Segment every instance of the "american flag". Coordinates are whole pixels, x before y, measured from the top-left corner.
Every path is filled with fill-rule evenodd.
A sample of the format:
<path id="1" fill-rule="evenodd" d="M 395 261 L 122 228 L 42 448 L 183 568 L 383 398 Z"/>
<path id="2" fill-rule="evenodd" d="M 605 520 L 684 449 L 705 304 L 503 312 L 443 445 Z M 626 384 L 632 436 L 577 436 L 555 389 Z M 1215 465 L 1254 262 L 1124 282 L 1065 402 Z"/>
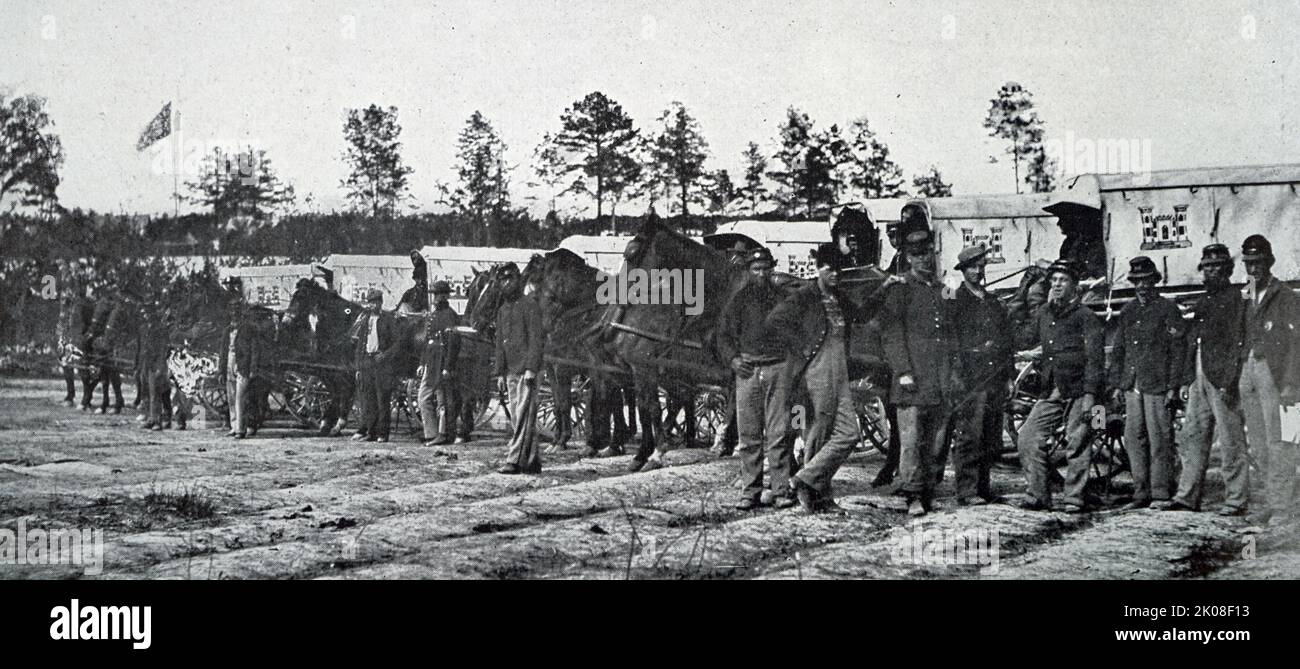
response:
<path id="1" fill-rule="evenodd" d="M 171 118 L 171 104 L 169 101 L 149 123 L 142 133 L 137 143 L 137 151 L 143 151 L 158 141 L 170 135 L 172 131 Z"/>

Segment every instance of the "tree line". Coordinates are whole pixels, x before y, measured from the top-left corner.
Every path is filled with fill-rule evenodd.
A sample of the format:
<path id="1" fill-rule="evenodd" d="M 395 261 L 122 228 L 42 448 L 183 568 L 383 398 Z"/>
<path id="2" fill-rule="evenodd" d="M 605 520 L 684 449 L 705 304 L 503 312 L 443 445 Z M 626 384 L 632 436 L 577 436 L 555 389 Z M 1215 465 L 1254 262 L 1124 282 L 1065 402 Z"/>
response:
<path id="1" fill-rule="evenodd" d="M 651 123 L 640 127 L 618 102 L 597 90 L 568 105 L 532 152 L 523 180 L 533 193 L 521 204 L 512 195 L 513 176 L 520 167 L 506 160 L 508 148 L 490 119 L 478 110 L 467 119 L 456 140 L 454 180 L 436 183 L 431 200 L 448 211 L 439 214 L 421 213 L 409 186 L 414 169 L 403 160 L 398 108 L 375 105 L 344 111 L 341 156 L 350 171 L 339 184 L 347 204 L 344 212 L 315 213 L 313 197 L 300 198 L 278 173 L 264 148 L 214 149 L 202 159 L 197 177 L 186 182 L 184 198 L 201 212 L 181 217 L 156 217 L 148 236 L 173 244 L 217 242 L 228 248 L 254 242 L 311 247 L 353 244 L 363 248 L 381 230 L 406 240 L 405 228 L 421 226 L 429 242 L 495 246 L 530 245 L 560 233 L 616 231 L 619 208 L 651 209 L 692 229 L 716 217 L 819 218 L 835 205 L 870 198 L 952 195 L 952 186 L 934 164 L 908 181 L 875 127 L 864 117 L 823 125 L 791 105 L 767 144 L 750 141 L 740 157 L 744 168 L 737 174 L 708 166 L 714 157 L 699 121 L 682 102 L 672 101 Z M 6 97 L 0 92 L 0 203 L 8 199 L 10 213 L 20 207 L 52 214 L 59 211 L 57 190 L 64 151 L 40 96 Z M 1051 190 L 1054 170 L 1043 149 L 1044 127 L 1028 91 L 1011 81 L 999 89 L 983 122 L 991 136 L 1007 141 L 1017 190 L 1023 185 L 1035 191 Z M 537 221 L 522 204 L 544 208 L 548 213 Z"/>

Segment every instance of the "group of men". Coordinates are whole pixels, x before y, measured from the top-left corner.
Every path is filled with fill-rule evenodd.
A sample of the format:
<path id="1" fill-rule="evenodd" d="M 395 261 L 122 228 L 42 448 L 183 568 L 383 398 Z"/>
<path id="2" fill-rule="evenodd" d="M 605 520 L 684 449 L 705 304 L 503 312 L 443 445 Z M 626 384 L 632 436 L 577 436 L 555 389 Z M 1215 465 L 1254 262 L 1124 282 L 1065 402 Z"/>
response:
<path id="1" fill-rule="evenodd" d="M 1086 269 L 1070 257 L 1055 261 L 1046 272 L 1047 300 L 1025 318 L 1013 319 L 1000 299 L 985 288 L 986 247 L 963 248 L 955 268 L 963 279 L 955 289 L 938 281 L 933 235 L 923 228 L 906 234 L 899 273 L 855 305 L 837 285 L 849 259 L 833 242 L 815 251 L 817 280 L 788 294 L 773 285 L 771 253 L 761 247 L 745 257 L 751 280 L 724 307 L 718 329 L 718 351 L 735 372 L 735 397 L 743 491 L 737 508 L 800 506 L 807 513 L 836 508 L 831 481 L 859 438 L 848 369 L 851 337 L 878 333 L 878 350 L 892 375 L 889 392 L 900 444 L 898 489 L 913 517 L 930 512 L 951 444 L 957 505 L 981 505 L 1000 500 L 990 485 L 990 468 L 1002 446 L 1001 424 L 1016 350 L 1039 348 L 1040 393 L 1018 435 L 1017 449 L 1029 490 L 1021 506 L 1035 511 L 1052 509 L 1051 475 L 1061 448 L 1066 460 L 1063 511 L 1080 514 L 1102 503 L 1088 493 L 1092 430 L 1105 426 L 1107 409 L 1124 411 L 1124 446 L 1135 484 L 1127 509 L 1200 510 L 1212 442 L 1221 444 L 1226 492 L 1219 514 L 1245 516 L 1249 505 L 1248 452 L 1265 474 L 1265 503 L 1253 520 L 1284 523 L 1292 512 L 1296 446 L 1283 438 L 1282 421 L 1297 411 L 1300 370 L 1300 298 L 1270 272 L 1275 261 L 1269 241 L 1259 234 L 1245 239 L 1240 256 L 1249 278 L 1243 291 L 1230 284 L 1234 260 L 1224 244 L 1206 245 L 1199 265 L 1207 291 L 1192 307 L 1190 320 L 1156 288 L 1163 278 L 1150 257 L 1133 257 L 1127 277 L 1135 293 L 1116 318 L 1113 347 L 1108 361 L 1104 321 L 1081 302 L 1080 280 Z M 1185 400 L 1187 422 L 1176 445 L 1172 416 Z M 794 434 L 801 428 L 805 445 L 799 462 L 793 458 Z M 874 315 L 873 328 L 857 327 L 864 313 Z"/>

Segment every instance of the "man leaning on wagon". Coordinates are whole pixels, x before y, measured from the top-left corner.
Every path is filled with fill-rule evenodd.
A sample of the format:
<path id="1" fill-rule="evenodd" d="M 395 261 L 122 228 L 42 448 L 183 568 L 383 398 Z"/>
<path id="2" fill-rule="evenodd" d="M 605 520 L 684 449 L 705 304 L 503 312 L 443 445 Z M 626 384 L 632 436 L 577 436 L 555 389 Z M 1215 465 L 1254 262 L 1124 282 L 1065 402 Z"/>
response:
<path id="1" fill-rule="evenodd" d="M 764 456 L 770 471 L 770 489 L 773 494 L 773 507 L 786 508 L 797 503 L 789 490 L 793 441 L 787 437 L 792 423 L 788 395 L 792 385 L 792 365 L 779 339 L 768 335 L 765 318 L 785 296 L 772 282 L 773 257 L 767 249 L 759 248 L 747 253 L 748 281 L 724 307 L 720 315 L 717 337 L 720 354 L 735 373 L 735 398 L 743 490 L 736 508 L 748 510 L 759 506 L 763 488 Z"/>
<path id="2" fill-rule="evenodd" d="M 1270 242 L 1263 235 L 1248 236 L 1243 244 L 1241 257 L 1250 279 L 1242 294 L 1246 304 L 1245 353 L 1239 385 L 1249 447 L 1259 461 L 1267 460 L 1265 475 L 1266 506 L 1251 519 L 1257 523 L 1267 522 L 1271 526 L 1283 524 L 1290 520 L 1295 478 L 1295 444 L 1289 441 L 1295 435 L 1282 433 L 1282 413 L 1299 411 L 1297 391 L 1300 386 L 1300 349 L 1296 340 L 1300 333 L 1300 300 L 1291 289 L 1270 273 L 1275 260 Z"/>
<path id="3" fill-rule="evenodd" d="M 1156 286 L 1162 277 L 1150 257 L 1138 256 L 1131 260 L 1128 280 L 1135 286 L 1135 298 L 1123 307 L 1118 317 L 1118 327 L 1109 366 L 1111 391 L 1123 399 L 1125 410 L 1124 442 L 1134 481 L 1133 498 L 1125 508 L 1132 510 L 1150 506 L 1163 509 L 1171 505 L 1174 492 L 1174 442 L 1172 412 L 1177 398 L 1184 361 L 1185 324 L 1177 305 L 1157 293 Z"/>
<path id="4" fill-rule="evenodd" d="M 1085 491 L 1090 463 L 1088 444 L 1091 411 L 1097 398 L 1102 395 L 1105 377 L 1104 332 L 1100 319 L 1076 299 L 1080 272 L 1076 263 L 1066 260 L 1059 260 L 1050 267 L 1048 301 L 1038 309 L 1018 335 L 1018 347 L 1022 350 L 1042 346 L 1041 369 L 1044 381 L 1042 394 L 1029 413 L 1019 435 L 1017 447 L 1027 480 L 1029 499 L 1020 506 L 1032 510 L 1049 510 L 1051 501 L 1048 474 L 1052 459 L 1052 436 L 1061 421 L 1066 421 L 1065 442 L 1068 465 L 1065 486 L 1065 510 L 1074 514 L 1086 509 Z"/>

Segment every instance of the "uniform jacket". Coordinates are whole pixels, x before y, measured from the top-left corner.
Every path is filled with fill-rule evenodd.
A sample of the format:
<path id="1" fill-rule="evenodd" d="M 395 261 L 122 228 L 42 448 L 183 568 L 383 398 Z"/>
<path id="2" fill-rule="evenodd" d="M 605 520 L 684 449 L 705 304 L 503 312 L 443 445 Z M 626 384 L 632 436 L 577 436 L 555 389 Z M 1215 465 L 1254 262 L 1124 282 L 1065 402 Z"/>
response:
<path id="1" fill-rule="evenodd" d="M 366 359 L 366 347 L 368 336 L 369 319 L 374 314 L 364 309 L 354 322 L 349 331 L 349 335 L 354 341 L 354 361 L 359 367 Z M 377 314 L 378 349 L 380 354 L 389 352 L 394 346 L 397 333 L 396 317 L 390 312 L 380 310 Z"/>
<path id="2" fill-rule="evenodd" d="M 1288 386 L 1300 387 L 1300 344 L 1297 340 L 1300 335 L 1300 298 L 1288 287 L 1275 277 L 1269 283 L 1259 304 L 1255 304 L 1255 291 L 1252 283 L 1248 283 L 1242 292 L 1245 304 L 1246 323 L 1245 327 L 1247 355 L 1253 349 L 1255 355 L 1267 360 L 1276 385 L 1279 391 Z"/>
<path id="3" fill-rule="evenodd" d="M 781 359 L 787 357 L 787 348 L 779 337 L 772 336 L 768 331 L 766 317 L 784 298 L 784 294 L 777 286 L 746 283 L 727 303 L 719 317 L 719 323 L 716 333 L 719 356 L 724 364 L 742 354 Z"/>
<path id="4" fill-rule="evenodd" d="M 887 289 L 880 316 L 881 338 L 886 360 L 892 370 L 891 397 L 895 404 L 907 406 L 940 404 L 946 396 L 950 396 L 955 364 L 956 340 L 948 300 L 943 299 L 941 283 L 927 284 L 909 274 L 905 282 L 892 285 Z M 915 384 L 913 391 L 904 391 L 898 382 L 903 375 L 912 375 Z"/>
<path id="5" fill-rule="evenodd" d="M 1197 372 L 1197 352 L 1201 353 L 1201 362 L 1207 381 L 1219 390 L 1235 393 L 1242 368 L 1242 359 L 1244 352 L 1246 302 L 1238 290 L 1230 286 L 1205 293 L 1194 305 L 1194 319 L 1189 327 L 1182 385 L 1189 385 L 1195 380 Z"/>
<path id="6" fill-rule="evenodd" d="M 505 301 L 497 312 L 496 322 L 497 326 L 493 372 L 493 376 L 518 375 L 526 371 L 541 372 L 545 335 L 542 325 L 540 310 L 535 299 L 530 295 L 523 295 L 512 301 Z"/>
<path id="7" fill-rule="evenodd" d="M 1062 397 L 1068 399 L 1076 398 L 1088 393 L 1099 399 L 1104 391 L 1105 370 L 1104 330 L 1101 320 L 1087 308 L 1075 301 L 1063 307 L 1057 307 L 1049 302 L 1039 308 L 1019 334 L 1018 348 L 1027 349 L 1042 345 L 1041 367 L 1045 380 L 1043 396 L 1048 396 L 1054 388 L 1059 390 Z"/>
<path id="8" fill-rule="evenodd" d="M 1179 309 L 1173 302 L 1156 294 L 1144 305 L 1136 298 L 1124 306 L 1118 317 L 1118 327 L 1109 365 L 1109 384 L 1112 389 L 1135 390 L 1145 394 L 1160 394 L 1179 386 L 1184 374 L 1186 326 Z"/>
<path id="9" fill-rule="evenodd" d="M 426 317 L 427 321 L 426 338 L 420 364 L 426 367 L 436 362 L 445 358 L 438 354 L 442 349 L 444 342 L 442 332 L 447 329 L 457 327 L 460 323 L 460 317 L 453 308 L 448 305 L 441 307 L 436 306 Z M 439 365 L 445 368 L 446 363 Z"/>
<path id="10" fill-rule="evenodd" d="M 236 372 L 251 378 L 261 373 L 263 350 L 263 339 L 256 326 L 250 319 L 244 319 L 243 323 L 237 327 L 233 324 L 227 326 L 222 337 L 218 366 L 219 375 L 224 376 L 228 374 L 228 358 L 232 334 L 234 336 Z"/>
<path id="11" fill-rule="evenodd" d="M 1005 381 L 1011 370 L 1014 351 L 1014 337 L 1007 311 L 995 295 L 986 292 L 984 297 L 979 297 L 963 283 L 952 295 L 950 303 L 950 315 L 957 341 L 957 373 L 968 390 L 976 390 L 977 385 L 989 388 Z"/>

